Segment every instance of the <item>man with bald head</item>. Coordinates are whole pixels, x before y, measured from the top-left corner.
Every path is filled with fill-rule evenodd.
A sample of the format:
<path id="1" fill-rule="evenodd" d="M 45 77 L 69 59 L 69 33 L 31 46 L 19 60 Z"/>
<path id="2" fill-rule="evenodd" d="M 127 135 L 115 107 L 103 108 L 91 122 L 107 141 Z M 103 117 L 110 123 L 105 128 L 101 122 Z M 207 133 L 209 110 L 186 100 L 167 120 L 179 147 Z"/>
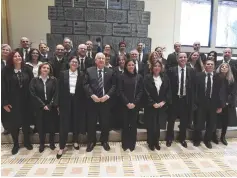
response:
<path id="1" fill-rule="evenodd" d="M 177 41 L 174 45 L 174 50 L 176 50 L 172 53 L 168 55 L 166 67 L 168 69 L 172 67 L 174 67 L 178 65 L 178 56 L 180 52 L 181 48 L 181 44 L 178 42 Z"/>
<path id="2" fill-rule="evenodd" d="M 87 123 L 87 138 L 88 142 L 86 151 L 91 152 L 96 144 L 96 127 L 98 120 L 101 128 L 101 132 L 100 141 L 103 147 L 106 151 L 110 151 L 110 147 L 108 143 L 110 120 L 111 98 L 115 93 L 116 87 L 115 82 L 116 84 L 115 78 L 113 75 L 113 70 L 109 68 L 105 67 L 105 55 L 101 52 L 96 54 L 95 60 L 96 66 L 88 68 L 86 72 L 84 83 L 84 87 L 87 97 L 88 97 L 87 108 L 89 108 Z M 96 119 L 99 118 L 99 120 Z"/>
<path id="3" fill-rule="evenodd" d="M 232 59 L 232 49 L 230 48 L 225 48 L 223 52 L 223 60 L 218 60 L 216 66 L 217 69 L 222 63 L 228 63 L 231 67 L 231 69 L 235 79 L 236 82 L 237 80 L 237 60 Z"/>
<path id="4" fill-rule="evenodd" d="M 68 65 L 68 61 L 66 57 L 64 55 L 64 50 L 65 50 L 63 45 L 62 44 L 58 44 L 56 47 L 54 58 L 53 56 L 50 60 L 51 61 L 49 61 L 52 66 L 53 70 L 54 77 L 59 78 L 60 74 L 61 71 L 66 70 L 69 68 Z"/>
<path id="5" fill-rule="evenodd" d="M 85 72 L 87 68 L 92 67 L 94 63 L 94 60 L 91 58 L 87 57 L 87 47 L 88 49 L 87 45 L 83 44 L 80 44 L 78 47 L 77 54 L 80 65 L 80 70 L 84 72 Z"/>
<path id="6" fill-rule="evenodd" d="M 187 148 L 186 137 L 186 130 L 188 126 L 190 112 L 192 112 L 194 108 L 195 84 L 195 71 L 190 67 L 186 66 L 187 62 L 187 54 L 185 53 L 180 52 L 178 56 L 178 61 L 177 59 L 178 64 L 177 66 L 169 68 L 167 72 L 168 75 L 170 80 L 170 83 L 172 91 L 172 103 L 169 107 L 168 118 L 167 132 L 166 141 L 166 147 L 170 147 L 174 138 L 174 126 L 176 118 L 179 117 L 180 119 L 180 124 L 179 141 L 182 146 L 186 148 Z"/>
<path id="7" fill-rule="evenodd" d="M 22 57 L 22 59 L 26 62 L 28 62 L 29 57 L 30 45 L 30 40 L 26 37 L 22 37 L 20 41 L 21 48 L 17 48 L 16 51 L 18 51 Z"/>

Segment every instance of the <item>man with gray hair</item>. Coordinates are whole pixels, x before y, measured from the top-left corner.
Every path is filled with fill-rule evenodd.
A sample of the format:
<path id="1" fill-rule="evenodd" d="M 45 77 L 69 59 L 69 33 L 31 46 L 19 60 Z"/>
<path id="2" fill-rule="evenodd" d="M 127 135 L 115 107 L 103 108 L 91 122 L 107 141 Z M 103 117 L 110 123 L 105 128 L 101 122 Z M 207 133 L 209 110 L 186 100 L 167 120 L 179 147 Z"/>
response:
<path id="1" fill-rule="evenodd" d="M 93 59 L 86 56 L 87 52 L 87 45 L 83 44 L 80 44 L 78 47 L 77 54 L 80 66 L 81 67 L 79 67 L 81 71 L 85 72 L 87 68 L 92 67 L 94 63 L 94 60 Z"/>
<path id="2" fill-rule="evenodd" d="M 73 50 L 73 44 L 72 40 L 68 37 L 65 37 L 63 41 L 64 51 L 65 49 L 64 54 L 64 56 L 68 59 L 71 57 L 76 55 L 76 51 Z"/>
<path id="3" fill-rule="evenodd" d="M 31 45 L 30 40 L 26 37 L 22 37 L 20 41 L 21 48 L 17 48 L 16 51 L 18 51 L 20 55 L 21 55 L 23 60 L 25 61 L 23 62 L 28 62 L 29 57 L 29 53 L 31 49 L 30 47 Z"/>

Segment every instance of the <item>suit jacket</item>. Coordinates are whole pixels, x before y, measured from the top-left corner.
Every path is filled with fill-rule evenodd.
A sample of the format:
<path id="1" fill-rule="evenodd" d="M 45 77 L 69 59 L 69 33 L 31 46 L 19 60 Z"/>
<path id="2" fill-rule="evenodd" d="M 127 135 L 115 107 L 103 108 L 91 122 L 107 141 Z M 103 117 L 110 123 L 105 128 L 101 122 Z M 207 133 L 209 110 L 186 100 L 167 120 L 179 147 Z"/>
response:
<path id="1" fill-rule="evenodd" d="M 195 85 L 195 71 L 191 68 L 187 66 L 186 67 L 186 99 L 187 103 L 190 108 L 188 109 L 192 110 L 194 109 Z M 179 81 L 178 70 L 178 66 L 174 67 L 173 67 L 168 70 L 167 73 L 170 81 L 172 93 L 172 100 L 173 102 L 176 97 L 174 96 L 177 96 L 179 87 Z"/>
<path id="2" fill-rule="evenodd" d="M 59 79 L 60 73 L 62 71 L 69 69 L 68 61 L 66 57 L 65 59 L 64 57 L 59 61 L 58 61 L 56 56 L 55 56 L 51 58 L 49 62 L 51 65 L 53 69 L 53 73 L 54 77 L 57 77 L 55 78 Z"/>
<path id="3" fill-rule="evenodd" d="M 4 62 L 1 60 L 1 70 L 6 66 Z"/>
<path id="4" fill-rule="evenodd" d="M 92 54 L 91 59 L 95 60 L 95 57 L 97 53 L 93 51 L 92 50 Z M 89 58 L 88 55 L 87 57 Z"/>
<path id="5" fill-rule="evenodd" d="M 18 51 L 24 61 L 24 62 L 28 62 L 29 60 L 29 52 L 31 49 L 32 48 L 29 49 L 27 54 L 26 55 L 24 60 L 24 51 L 23 53 L 24 49 L 25 48 L 17 48 L 16 51 Z"/>
<path id="6" fill-rule="evenodd" d="M 235 79 L 235 82 L 237 82 L 237 60 L 231 59 L 229 62 L 229 64 L 230 66 Z M 216 64 L 216 68 L 218 68 L 223 62 L 223 60 L 218 60 Z"/>
<path id="7" fill-rule="evenodd" d="M 49 60 L 53 57 L 49 54 L 51 53 L 47 53 L 47 57 L 44 57 L 41 53 L 40 57 L 40 61 L 43 62 L 49 62 Z"/>
<path id="8" fill-rule="evenodd" d="M 200 109 L 200 107 L 204 107 L 207 103 L 207 98 L 205 95 L 205 89 L 206 91 L 205 82 L 206 74 L 205 72 L 201 72 L 197 74 L 196 79 L 196 92 L 195 103 Z M 211 99 L 211 107 L 214 109 L 221 108 L 222 105 L 221 98 L 223 98 L 220 88 L 222 88 L 222 85 L 223 83 L 221 79 L 218 75 L 214 73 L 213 78 L 212 92 Z"/>
<path id="9" fill-rule="evenodd" d="M 170 104 L 172 99 L 171 87 L 170 84 L 169 79 L 167 75 L 163 74 L 160 75 L 162 82 L 162 84 L 160 88 L 159 94 L 158 95 L 157 89 L 155 85 L 154 79 L 152 74 L 148 74 L 144 79 L 144 88 L 147 98 L 147 100 L 148 106 L 153 107 L 153 106 L 155 103 L 159 103 L 163 101 L 164 101 L 168 104 Z"/>
<path id="10" fill-rule="evenodd" d="M 88 98 L 90 98 L 93 94 L 97 95 L 97 90 L 99 85 L 98 80 L 98 76 L 97 67 L 91 67 L 86 70 L 86 71 L 84 83 L 84 89 Z M 113 75 L 113 71 L 111 69 L 104 67 L 104 75 L 103 79 L 104 83 L 104 90 L 105 94 L 103 95 L 107 95 L 111 97 L 114 93 L 115 94 L 116 89 L 116 85 L 115 78 Z"/>
<path id="11" fill-rule="evenodd" d="M 94 59 L 87 57 L 85 57 L 85 61 L 83 61 L 84 63 L 85 69 L 81 72 L 84 72 L 85 73 L 87 69 L 95 65 L 95 63 Z M 81 65 L 80 61 L 81 62 L 79 59 L 79 55 L 77 58 L 80 64 L 80 67 Z"/>
<path id="12" fill-rule="evenodd" d="M 72 49 L 71 50 L 70 52 L 66 52 L 64 53 L 64 57 L 68 60 L 73 56 L 77 56 L 77 51 Z"/>
<path id="13" fill-rule="evenodd" d="M 187 65 L 185 65 L 189 67 L 192 68 L 196 71 L 194 72 L 202 72 L 202 69 L 200 63 L 197 62 L 194 67 L 194 68 L 193 67 L 190 63 L 187 63 Z"/>
<path id="14" fill-rule="evenodd" d="M 167 60 L 166 68 L 167 70 L 172 67 L 174 67 L 178 65 L 177 58 L 177 56 L 175 52 L 174 52 L 170 54 L 169 53 Z"/>

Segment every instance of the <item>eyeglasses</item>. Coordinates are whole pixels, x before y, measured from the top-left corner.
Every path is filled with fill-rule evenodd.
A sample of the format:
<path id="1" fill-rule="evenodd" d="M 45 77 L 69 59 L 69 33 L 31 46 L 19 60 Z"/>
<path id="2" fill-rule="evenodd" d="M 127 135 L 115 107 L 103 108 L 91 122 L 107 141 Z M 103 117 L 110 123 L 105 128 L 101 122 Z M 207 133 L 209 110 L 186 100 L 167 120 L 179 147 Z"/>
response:
<path id="1" fill-rule="evenodd" d="M 39 55 L 39 53 L 37 53 L 33 52 L 32 55 Z"/>
<path id="2" fill-rule="evenodd" d="M 64 49 L 55 49 L 58 51 L 64 51 Z"/>

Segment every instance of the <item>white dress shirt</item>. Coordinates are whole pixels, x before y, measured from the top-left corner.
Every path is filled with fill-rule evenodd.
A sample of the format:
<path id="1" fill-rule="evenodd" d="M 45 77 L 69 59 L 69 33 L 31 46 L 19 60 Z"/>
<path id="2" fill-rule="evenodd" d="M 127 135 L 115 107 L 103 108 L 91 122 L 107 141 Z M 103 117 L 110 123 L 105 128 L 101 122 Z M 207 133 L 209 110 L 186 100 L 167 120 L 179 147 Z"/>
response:
<path id="1" fill-rule="evenodd" d="M 76 84 L 77 83 L 78 71 L 77 70 L 74 72 L 72 72 L 69 68 L 69 82 L 70 92 L 71 94 L 75 94 Z"/>
<path id="2" fill-rule="evenodd" d="M 44 90 L 45 100 L 47 100 L 46 86 L 46 82 L 49 78 L 49 76 L 45 77 L 47 78 L 42 78 L 42 76 L 39 76 L 40 79 L 42 79 L 44 86 Z"/>
<path id="3" fill-rule="evenodd" d="M 6 66 L 6 60 L 2 60 L 5 66 Z"/>
<path id="4" fill-rule="evenodd" d="M 59 58 L 57 55 L 56 57 L 59 62 L 64 58 L 62 57 L 63 58 Z"/>
<path id="5" fill-rule="evenodd" d="M 178 74 L 179 84 L 178 95 L 180 96 L 181 83 L 181 79 L 182 69 L 180 66 L 178 66 Z M 186 94 L 186 65 L 183 69 L 184 69 L 184 81 L 183 92 L 183 96 L 187 95 Z"/>
<path id="6" fill-rule="evenodd" d="M 135 66 L 136 68 L 137 74 L 139 70 L 139 59 L 137 59 L 136 62 Z"/>
<path id="7" fill-rule="evenodd" d="M 86 57 L 87 55 L 87 57 L 91 56 L 89 57 L 93 58 L 92 51 L 87 51 Z M 90 55 L 89 56 L 89 54 L 90 54 Z"/>
<path id="8" fill-rule="evenodd" d="M 27 49 L 27 53 L 29 53 L 30 49 L 31 48 L 26 49 L 23 48 L 23 58 L 25 61 L 26 55 L 26 51 Z"/>
<path id="9" fill-rule="evenodd" d="M 154 82 L 157 90 L 158 96 L 160 91 L 160 90 L 162 83 L 161 77 L 159 76 L 155 77 L 157 76 L 153 76 Z"/>
<path id="10" fill-rule="evenodd" d="M 21 69 L 17 70 L 19 69 L 14 69 L 15 74 L 16 73 L 21 72 Z"/>
<path id="11" fill-rule="evenodd" d="M 34 77 L 38 77 L 38 72 L 39 66 L 43 63 L 40 61 L 35 65 L 29 62 L 27 62 L 25 63 L 33 67 L 33 72 L 32 70 Z"/>
<path id="12" fill-rule="evenodd" d="M 121 69 L 119 65 L 118 70 L 123 73 L 124 71 L 124 69 Z"/>
<path id="13" fill-rule="evenodd" d="M 210 79 L 211 77 L 211 86 L 210 99 L 212 95 L 213 79 L 213 72 L 209 73 L 211 74 Z M 205 92 L 207 88 L 208 75 L 208 72 L 205 72 L 206 75 L 205 80 Z"/>

